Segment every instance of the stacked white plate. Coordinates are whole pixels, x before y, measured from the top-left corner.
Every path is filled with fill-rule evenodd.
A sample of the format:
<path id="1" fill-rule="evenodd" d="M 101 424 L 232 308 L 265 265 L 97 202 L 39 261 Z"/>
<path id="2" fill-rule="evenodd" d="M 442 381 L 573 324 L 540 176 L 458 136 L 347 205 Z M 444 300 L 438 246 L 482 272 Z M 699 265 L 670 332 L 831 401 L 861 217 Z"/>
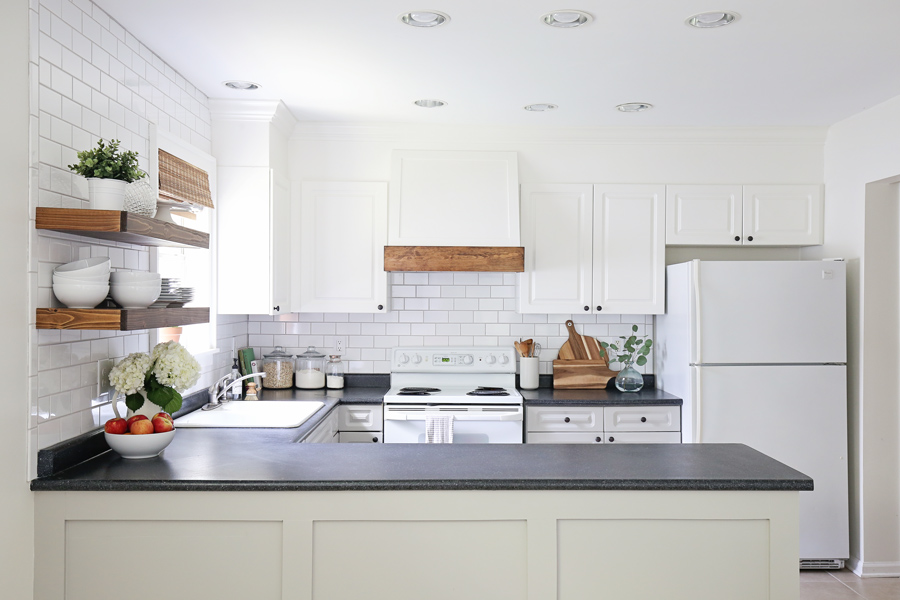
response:
<path id="1" fill-rule="evenodd" d="M 110 259 L 105 257 L 92 258 L 80 260 L 61 265 L 53 270 L 53 279 L 52 286 L 54 294 L 60 302 L 69 308 L 93 308 L 105 299 L 110 290 Z"/>
<path id="2" fill-rule="evenodd" d="M 159 295 L 155 302 L 151 306 L 151 308 L 164 308 L 170 305 L 170 304 L 178 301 L 180 297 L 179 292 L 179 280 L 174 278 L 163 278 L 161 281 L 161 290 Z"/>
<path id="3" fill-rule="evenodd" d="M 193 300 L 194 291 L 193 288 L 182 287 L 177 289 L 178 298 L 174 301 L 169 304 L 169 306 L 174 306 L 181 307 Z"/>
<path id="4" fill-rule="evenodd" d="M 161 279 L 158 273 L 131 271 L 118 271 L 111 274 L 110 280 L 111 284 L 110 295 L 117 304 L 127 309 L 146 308 L 152 305 L 160 295 L 161 289 Z"/>

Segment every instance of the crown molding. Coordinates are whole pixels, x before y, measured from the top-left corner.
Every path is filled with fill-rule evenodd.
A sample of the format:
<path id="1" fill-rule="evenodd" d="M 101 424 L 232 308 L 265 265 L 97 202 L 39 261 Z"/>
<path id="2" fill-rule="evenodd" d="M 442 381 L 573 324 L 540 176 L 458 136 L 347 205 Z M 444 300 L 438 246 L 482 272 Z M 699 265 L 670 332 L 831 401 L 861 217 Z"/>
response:
<path id="1" fill-rule="evenodd" d="M 210 98 L 208 102 L 211 120 L 228 121 L 255 121 L 271 123 L 279 129 L 287 136 L 291 136 L 297 121 L 286 105 L 281 100 L 250 100 L 216 99 Z"/>
<path id="2" fill-rule="evenodd" d="M 614 145 L 640 144 L 677 145 L 824 145 L 828 129 L 824 127 L 634 127 L 554 128 L 496 127 L 445 125 L 423 125 L 392 123 L 363 123 L 359 124 L 312 122 L 298 122 L 293 130 L 291 141 L 342 141 L 411 143 L 432 141 L 436 138 L 447 141 L 498 143 Z"/>

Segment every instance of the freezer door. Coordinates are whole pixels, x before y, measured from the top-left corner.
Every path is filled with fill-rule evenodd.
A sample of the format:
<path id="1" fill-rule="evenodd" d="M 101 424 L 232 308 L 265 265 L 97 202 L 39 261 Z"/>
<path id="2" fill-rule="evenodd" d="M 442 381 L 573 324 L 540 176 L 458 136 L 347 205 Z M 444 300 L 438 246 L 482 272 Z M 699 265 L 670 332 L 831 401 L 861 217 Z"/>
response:
<path id="1" fill-rule="evenodd" d="M 842 366 L 706 366 L 698 368 L 699 399 L 694 407 L 697 421 L 693 439 L 707 443 L 740 443 L 745 444 L 813 478 L 815 491 L 800 493 L 800 559 L 845 559 L 849 557 L 846 368 Z"/>
<path id="2" fill-rule="evenodd" d="M 708 364 L 806 364 L 846 362 L 846 321 L 845 262 L 817 261 L 772 261 L 724 262 L 702 261 L 693 264 L 693 312 L 696 341 L 693 345 L 693 363 Z"/>

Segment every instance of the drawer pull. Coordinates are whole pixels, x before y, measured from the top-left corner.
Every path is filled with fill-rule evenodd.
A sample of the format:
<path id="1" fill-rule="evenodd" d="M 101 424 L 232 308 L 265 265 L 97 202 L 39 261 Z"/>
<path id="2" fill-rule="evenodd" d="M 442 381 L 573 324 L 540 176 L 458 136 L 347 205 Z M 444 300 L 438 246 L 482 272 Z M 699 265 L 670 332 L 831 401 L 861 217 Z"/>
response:
<path id="1" fill-rule="evenodd" d="M 569 417 L 565 417 L 564 420 L 565 423 L 569 423 L 570 422 L 570 418 Z"/>
<path id="2" fill-rule="evenodd" d="M 372 442 L 373 442 L 377 443 L 379 440 L 379 438 L 377 436 L 372 438 Z"/>
<path id="3" fill-rule="evenodd" d="M 615 440 L 613 436 L 610 436 L 608 440 L 610 442 L 614 442 Z"/>
<path id="4" fill-rule="evenodd" d="M 599 443 L 600 442 L 602 442 L 602 438 L 598 436 L 598 437 L 595 438 L 595 441 Z"/>
<path id="5" fill-rule="evenodd" d="M 646 417 L 641 417 L 640 421 L 643 423 L 645 423 L 647 421 Z"/>

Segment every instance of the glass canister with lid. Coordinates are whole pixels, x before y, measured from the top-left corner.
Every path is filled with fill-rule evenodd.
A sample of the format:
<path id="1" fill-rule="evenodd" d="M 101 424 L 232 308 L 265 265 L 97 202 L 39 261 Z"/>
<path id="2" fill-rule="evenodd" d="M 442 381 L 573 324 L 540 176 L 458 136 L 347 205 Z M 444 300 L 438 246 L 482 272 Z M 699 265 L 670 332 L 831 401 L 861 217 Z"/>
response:
<path id="1" fill-rule="evenodd" d="M 291 388 L 294 372 L 294 367 L 293 356 L 286 353 L 282 346 L 276 346 L 273 352 L 263 355 L 263 372 L 266 374 L 262 381 L 264 388 L 277 389 Z"/>
<path id="2" fill-rule="evenodd" d="M 333 354 L 335 355 L 329 355 L 328 361 L 325 366 L 326 380 L 327 387 L 331 389 L 340 389 L 344 387 L 344 368 L 341 359 L 341 355 Z"/>
<path id="3" fill-rule="evenodd" d="M 295 387 L 302 389 L 319 389 L 325 387 L 326 382 L 325 367 L 324 361 L 325 355 L 317 350 L 314 346 L 309 346 L 305 352 L 297 355 L 297 361 L 295 375 Z"/>

